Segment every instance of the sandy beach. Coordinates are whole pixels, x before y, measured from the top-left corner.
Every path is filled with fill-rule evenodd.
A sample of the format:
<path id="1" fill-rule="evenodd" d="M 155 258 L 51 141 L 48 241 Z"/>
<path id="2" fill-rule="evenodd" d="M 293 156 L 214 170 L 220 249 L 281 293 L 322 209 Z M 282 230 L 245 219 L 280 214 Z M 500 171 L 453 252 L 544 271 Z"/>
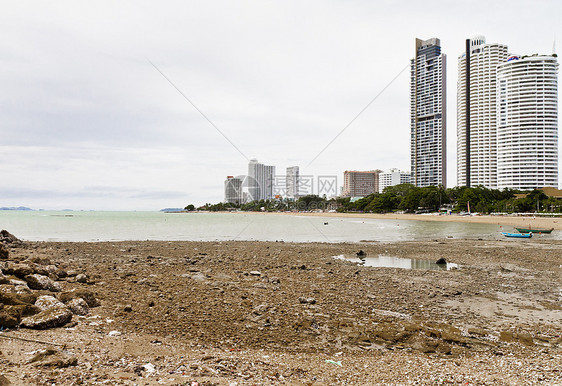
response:
<path id="1" fill-rule="evenodd" d="M 491 385 L 562 384 L 562 242 L 553 240 L 492 241 L 447 239 L 419 242 L 349 244 L 252 242 L 172 242 L 138 241 L 98 243 L 26 243 L 8 246 L 9 257 L 0 260 L 4 279 L 0 294 L 22 293 L 18 299 L 37 302 L 39 296 L 51 296 L 70 306 L 80 293 L 92 306 L 85 315 L 76 315 L 55 329 L 10 328 L 0 333 L 0 379 L 15 385 L 121 384 L 126 385 L 248 385 L 487 384 Z M 362 249 L 368 257 L 387 256 L 435 261 L 440 257 L 458 265 L 457 269 L 446 270 L 374 268 L 335 258 L 339 255 L 353 256 Z M 33 271 L 48 274 L 59 289 L 23 290 L 21 275 Z M 0 316 L 14 310 L 13 306 L 3 305 Z M 35 307 L 21 305 L 19 310 Z"/>
<path id="2" fill-rule="evenodd" d="M 449 222 L 472 223 L 494 224 L 506 226 L 530 227 L 534 228 L 562 230 L 562 217 L 545 217 L 523 216 L 495 216 L 487 215 L 465 216 L 456 215 L 410 214 L 394 214 L 358 213 L 331 213 L 327 212 L 317 213 L 303 213 L 299 212 L 298 216 L 311 216 L 343 218 L 364 218 L 379 219 L 402 220 L 432 221 Z M 294 215 L 297 213 L 264 213 L 264 215 Z"/>

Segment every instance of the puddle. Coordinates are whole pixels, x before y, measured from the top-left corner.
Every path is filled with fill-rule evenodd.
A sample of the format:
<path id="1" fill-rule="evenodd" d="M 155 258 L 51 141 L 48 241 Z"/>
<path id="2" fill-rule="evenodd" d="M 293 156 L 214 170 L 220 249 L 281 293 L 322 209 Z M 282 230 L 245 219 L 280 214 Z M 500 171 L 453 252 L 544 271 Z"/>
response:
<path id="1" fill-rule="evenodd" d="M 432 270 L 450 270 L 459 268 L 458 264 L 453 263 L 437 264 L 433 261 L 416 259 L 394 257 L 383 255 L 379 255 L 376 257 L 364 257 L 360 258 L 355 256 L 343 255 L 334 256 L 333 258 L 352 262 L 365 266 L 372 267 L 383 267 L 409 269 Z"/>

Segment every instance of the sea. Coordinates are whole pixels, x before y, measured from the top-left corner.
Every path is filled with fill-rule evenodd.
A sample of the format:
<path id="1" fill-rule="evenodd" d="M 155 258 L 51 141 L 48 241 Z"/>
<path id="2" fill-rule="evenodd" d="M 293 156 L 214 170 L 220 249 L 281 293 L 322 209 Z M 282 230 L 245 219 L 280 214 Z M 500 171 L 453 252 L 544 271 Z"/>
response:
<path id="1" fill-rule="evenodd" d="M 416 220 L 396 220 L 363 218 L 359 215 L 350 218 L 309 216 L 298 214 L 227 213 L 188 213 L 132 212 L 70 211 L 0 211 L 0 229 L 5 229 L 20 239 L 30 241 L 69 241 L 84 242 L 133 240 L 196 241 L 217 241 L 236 240 L 302 242 L 363 242 L 367 241 L 388 242 L 439 239 L 443 238 L 496 240 L 504 239 L 500 232 L 505 231 L 513 231 L 513 227 L 486 224 L 443 222 Z M 537 235 L 536 238 L 562 239 L 561 232 L 555 232 L 550 235 Z M 512 242 L 525 242 L 520 239 L 511 240 L 505 239 Z"/>

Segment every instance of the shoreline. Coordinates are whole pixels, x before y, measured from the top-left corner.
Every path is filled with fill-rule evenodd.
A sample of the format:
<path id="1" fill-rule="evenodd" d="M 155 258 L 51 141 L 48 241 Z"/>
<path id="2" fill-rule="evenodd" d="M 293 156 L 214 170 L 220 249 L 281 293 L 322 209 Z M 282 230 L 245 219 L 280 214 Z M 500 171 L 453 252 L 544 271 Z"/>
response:
<path id="1" fill-rule="evenodd" d="M 319 213 L 295 212 L 229 212 L 232 213 L 248 213 L 268 215 L 284 215 L 339 218 L 365 218 L 370 219 L 393 220 L 430 221 L 468 223 L 474 223 L 491 224 L 524 227 L 541 228 L 562 230 L 562 218 L 556 217 L 545 218 L 539 217 L 522 217 L 500 216 L 483 215 L 475 216 L 443 215 L 396 214 L 356 213 L 329 213 L 325 212 Z"/>

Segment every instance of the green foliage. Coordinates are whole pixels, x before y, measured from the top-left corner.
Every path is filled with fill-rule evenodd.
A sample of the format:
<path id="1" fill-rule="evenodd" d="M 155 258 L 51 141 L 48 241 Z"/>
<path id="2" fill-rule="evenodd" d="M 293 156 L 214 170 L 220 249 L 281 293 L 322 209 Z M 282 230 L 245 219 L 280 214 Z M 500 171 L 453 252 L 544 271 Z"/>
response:
<path id="1" fill-rule="evenodd" d="M 196 209 L 194 205 L 192 204 L 187 205 L 184 209 L 184 210 L 189 211 L 194 211 Z"/>

